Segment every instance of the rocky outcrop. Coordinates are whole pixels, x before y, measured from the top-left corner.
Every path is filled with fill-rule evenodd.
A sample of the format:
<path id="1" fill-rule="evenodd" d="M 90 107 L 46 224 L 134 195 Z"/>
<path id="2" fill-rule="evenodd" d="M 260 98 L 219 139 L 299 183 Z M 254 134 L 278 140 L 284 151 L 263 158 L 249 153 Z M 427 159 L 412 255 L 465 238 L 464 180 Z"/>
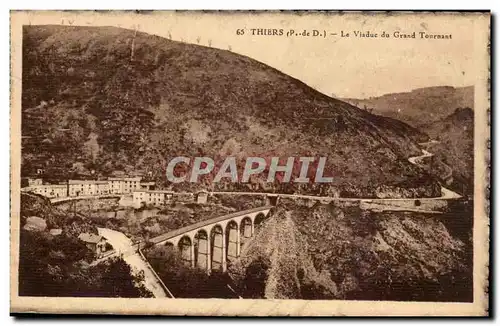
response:
<path id="1" fill-rule="evenodd" d="M 44 231 L 53 228 L 61 228 L 65 234 L 76 237 L 82 232 L 97 233 L 97 229 L 86 220 L 75 214 L 73 210 L 66 211 L 60 207 L 53 206 L 50 201 L 50 200 L 40 195 L 29 193 L 21 193 L 21 203 L 20 218 L 21 216 L 20 226 L 26 230 L 31 231 Z"/>
<path id="2" fill-rule="evenodd" d="M 459 215 L 457 211 L 441 216 L 410 212 L 377 212 L 363 211 L 358 207 L 339 207 L 332 204 L 324 205 L 318 204 L 312 207 L 287 205 L 292 219 L 308 245 L 309 254 L 316 268 L 329 271 L 333 279 L 339 286 L 338 296 L 347 299 L 370 300 L 386 300 L 467 301 L 472 299 L 472 265 L 470 236 L 472 228 L 465 225 L 459 229 L 464 236 L 458 236 L 443 219 Z"/>
<path id="3" fill-rule="evenodd" d="M 39 217 L 35 216 L 31 216 L 26 219 L 26 222 L 23 228 L 24 230 L 36 232 L 44 231 L 47 227 L 47 224 L 45 220 Z"/>
<path id="4" fill-rule="evenodd" d="M 439 184 L 434 184 L 430 186 L 402 187 L 378 186 L 374 193 L 374 198 L 428 198 L 437 197 L 441 196 L 441 189 Z"/>
<path id="5" fill-rule="evenodd" d="M 339 206 L 335 204 L 321 204 L 307 205 L 293 204 L 289 199 L 283 207 L 278 207 L 276 214 L 263 224 L 252 240 L 244 245 L 240 258 L 229 266 L 229 273 L 234 280 L 240 294 L 245 298 L 277 298 L 316 299 L 337 298 L 353 300 L 384 300 L 467 301 L 472 300 L 472 287 L 471 228 L 467 229 L 467 223 L 453 229 L 446 219 L 456 215 L 452 210 L 441 216 L 410 212 L 379 212 L 365 211 L 355 206 Z M 456 207 L 463 211 L 464 207 Z"/>
<path id="6" fill-rule="evenodd" d="M 240 259 L 233 264 L 229 269 L 230 274 L 239 288 L 240 293 L 245 297 L 276 299 L 299 298 L 307 299 L 334 298 L 337 294 L 337 286 L 331 279 L 327 270 L 320 271 L 316 270 L 308 254 L 308 247 L 302 236 L 298 231 L 289 213 L 284 211 L 279 211 L 260 228 L 253 240 L 244 246 Z"/>

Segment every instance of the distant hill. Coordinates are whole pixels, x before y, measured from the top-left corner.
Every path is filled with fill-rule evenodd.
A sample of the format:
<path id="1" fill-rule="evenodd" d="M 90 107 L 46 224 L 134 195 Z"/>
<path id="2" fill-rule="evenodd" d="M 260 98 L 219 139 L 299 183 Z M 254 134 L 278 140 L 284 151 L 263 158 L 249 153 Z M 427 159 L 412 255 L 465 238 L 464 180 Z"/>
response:
<path id="1" fill-rule="evenodd" d="M 457 108 L 453 113 L 448 116 L 428 125 L 423 126 L 421 130 L 426 130 L 430 137 L 441 142 L 432 146 L 432 150 L 440 160 L 452 168 L 452 173 L 454 181 L 454 185 L 457 191 L 472 195 L 474 188 L 474 113 L 472 109 L 468 108 Z"/>
<path id="2" fill-rule="evenodd" d="M 373 113 L 379 114 L 401 120 L 415 127 L 418 127 L 441 119 L 451 114 L 458 107 L 474 108 L 474 90 L 473 86 L 456 88 L 448 86 L 439 86 L 416 89 L 409 92 L 387 94 L 379 97 L 373 97 L 366 99 L 343 99 L 347 102 L 360 108 L 373 109 Z"/>
<path id="3" fill-rule="evenodd" d="M 47 176 L 67 177 L 71 172 L 95 170 L 97 175 L 108 175 L 115 170 L 139 173 L 151 172 L 161 186 L 166 186 L 165 167 L 170 158 L 177 156 L 201 156 L 221 157 L 232 155 L 242 159 L 248 156 L 328 156 L 327 169 L 334 177 L 333 191 L 355 196 L 366 196 L 379 186 L 418 185 L 417 194 L 439 195 L 439 188 L 431 177 L 407 161 L 407 157 L 420 153 L 415 141 L 427 138 L 421 132 L 399 121 L 374 115 L 316 91 L 300 81 L 253 59 L 227 51 L 180 42 L 129 30 L 111 27 L 25 26 L 23 32 L 23 53 L 22 132 L 23 136 L 22 171 L 24 176 L 44 167 Z M 256 181 L 253 190 L 258 190 L 260 182 Z M 184 183 L 178 187 L 194 187 Z M 274 191 L 283 191 L 272 184 Z"/>

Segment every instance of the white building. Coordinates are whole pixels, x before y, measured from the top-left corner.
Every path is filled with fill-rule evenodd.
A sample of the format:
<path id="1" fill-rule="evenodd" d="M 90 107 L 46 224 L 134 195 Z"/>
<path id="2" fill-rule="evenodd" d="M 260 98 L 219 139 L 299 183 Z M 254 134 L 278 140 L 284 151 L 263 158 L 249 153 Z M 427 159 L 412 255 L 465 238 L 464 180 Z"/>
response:
<path id="1" fill-rule="evenodd" d="M 81 233 L 78 237 L 78 239 L 84 242 L 87 247 L 88 248 L 94 253 L 97 258 L 100 258 L 106 250 L 106 242 L 107 242 L 105 238 L 99 235 L 87 233 Z"/>
<path id="2" fill-rule="evenodd" d="M 118 194 L 132 193 L 135 189 L 140 189 L 141 177 L 112 177 L 108 178 L 109 186 L 111 193 Z"/>
<path id="3" fill-rule="evenodd" d="M 109 182 L 107 181 L 96 181 L 95 186 L 96 195 L 101 195 L 108 194 L 110 193 Z"/>
<path id="4" fill-rule="evenodd" d="M 154 182 L 141 182 L 141 177 L 123 177 L 121 178 L 110 178 L 107 180 L 72 180 L 57 185 L 51 184 L 42 185 L 42 179 L 36 179 L 37 181 L 32 181 L 29 186 L 22 189 L 24 191 L 31 191 L 49 198 L 62 197 L 97 196 L 112 194 L 129 194 L 135 191 L 143 190 L 144 191 L 150 191 L 154 188 L 155 184 Z M 160 199 L 156 199 L 155 203 Z"/>
<path id="5" fill-rule="evenodd" d="M 133 203 L 134 207 L 139 208 L 144 204 L 147 205 L 162 206 L 169 202 L 172 197 L 174 193 L 173 191 L 161 190 L 137 190 L 133 192 Z"/>
<path id="6" fill-rule="evenodd" d="M 26 191 L 33 192 L 40 195 L 50 198 L 65 197 L 67 197 L 67 186 L 65 185 L 59 185 L 48 184 L 44 185 L 39 185 L 29 186 L 22 189 L 22 191 Z"/>
<path id="7" fill-rule="evenodd" d="M 102 195 L 109 194 L 109 181 L 87 180 L 69 180 L 69 196 L 72 197 L 83 196 Z"/>
<path id="8" fill-rule="evenodd" d="M 31 186 L 36 186 L 41 185 L 43 184 L 43 180 L 40 178 L 28 178 L 28 185 Z"/>
<path id="9" fill-rule="evenodd" d="M 197 194 L 196 200 L 198 204 L 203 204 L 207 203 L 208 199 L 208 192 L 204 190 L 200 191 Z"/>

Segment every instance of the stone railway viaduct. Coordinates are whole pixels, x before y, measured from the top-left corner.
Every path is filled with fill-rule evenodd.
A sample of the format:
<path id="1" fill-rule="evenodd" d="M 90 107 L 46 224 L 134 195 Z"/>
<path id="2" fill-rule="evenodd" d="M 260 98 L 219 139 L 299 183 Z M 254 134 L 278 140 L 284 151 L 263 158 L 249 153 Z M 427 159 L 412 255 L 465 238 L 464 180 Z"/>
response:
<path id="1" fill-rule="evenodd" d="M 197 267 L 208 271 L 215 270 L 219 270 L 226 271 L 228 260 L 233 260 L 240 256 L 241 248 L 246 241 L 254 235 L 255 230 L 270 213 L 270 210 L 275 206 L 267 205 L 264 206 L 237 212 L 202 221 L 167 233 L 151 239 L 150 242 L 157 246 L 162 245 L 178 248 L 182 258 L 185 262 L 193 267 Z"/>

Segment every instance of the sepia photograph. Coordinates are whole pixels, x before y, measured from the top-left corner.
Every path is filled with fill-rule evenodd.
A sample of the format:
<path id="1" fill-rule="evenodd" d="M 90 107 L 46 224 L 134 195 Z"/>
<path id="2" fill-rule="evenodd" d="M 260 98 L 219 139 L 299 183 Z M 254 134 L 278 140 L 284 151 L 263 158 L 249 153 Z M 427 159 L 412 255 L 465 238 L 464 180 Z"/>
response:
<path id="1" fill-rule="evenodd" d="M 185 11 L 133 12 L 117 11 L 11 11 L 11 312 L 218 315 L 465 315 L 484 316 L 488 314 L 489 188 L 489 12 L 413 12 L 244 11 L 210 12 Z M 199 307 L 201 302 L 214 302 L 214 306 Z"/>

